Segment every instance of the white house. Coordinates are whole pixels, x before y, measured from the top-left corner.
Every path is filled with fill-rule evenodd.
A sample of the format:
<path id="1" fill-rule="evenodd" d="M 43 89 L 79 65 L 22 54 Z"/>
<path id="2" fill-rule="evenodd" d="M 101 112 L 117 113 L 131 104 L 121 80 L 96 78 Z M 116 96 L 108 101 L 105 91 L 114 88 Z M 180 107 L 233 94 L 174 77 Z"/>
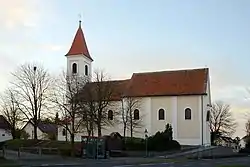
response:
<path id="1" fill-rule="evenodd" d="M 3 115 L 0 115 L 0 142 L 1 142 L 12 139 L 12 136 L 10 132 L 10 125 L 9 123 Z"/>
<path id="2" fill-rule="evenodd" d="M 48 140 L 49 138 L 49 134 L 52 134 L 57 135 L 57 126 L 54 124 L 46 123 L 41 121 L 41 122 L 38 123 L 37 132 L 37 139 L 42 140 Z M 27 133 L 29 134 L 28 137 L 29 135 L 28 139 L 34 139 L 34 123 L 33 125 L 32 120 L 29 120 L 24 126 L 22 129 Z"/>
<path id="3" fill-rule="evenodd" d="M 211 104 L 209 70 L 208 68 L 201 68 L 199 69 L 193 69 L 170 71 L 161 71 L 137 73 L 132 74 L 131 78 L 124 80 L 108 81 L 111 82 L 116 92 L 112 102 L 113 106 L 106 110 L 111 116 L 115 109 L 116 110 L 121 109 L 121 101 L 125 101 L 129 96 L 140 100 L 140 107 L 136 108 L 134 119 L 137 119 L 142 116 L 142 127 L 136 130 L 133 137 L 144 137 L 144 132 L 146 128 L 149 135 L 153 135 L 158 131 L 163 131 L 167 123 L 171 124 L 173 128 L 173 138 L 183 145 L 210 145 L 210 136 L 209 123 L 208 123 L 210 116 L 209 111 Z M 67 71 L 69 75 L 85 75 L 91 79 L 92 67 L 93 60 L 88 50 L 80 22 L 80 25 L 77 31 L 74 39 L 69 51 L 66 55 L 67 61 Z M 107 135 L 114 131 L 123 134 L 122 124 L 116 124 L 115 126 L 107 127 L 102 131 L 102 135 Z M 61 128 L 58 135 L 58 139 L 65 140 L 63 136 L 59 137 L 63 133 Z M 93 86 L 96 84 L 92 83 L 88 84 Z M 77 134 L 80 136 L 85 134 Z"/>
<path id="4" fill-rule="evenodd" d="M 247 143 L 249 139 L 249 136 L 244 136 L 240 141 L 239 145 L 240 145 L 241 148 L 245 148 Z"/>

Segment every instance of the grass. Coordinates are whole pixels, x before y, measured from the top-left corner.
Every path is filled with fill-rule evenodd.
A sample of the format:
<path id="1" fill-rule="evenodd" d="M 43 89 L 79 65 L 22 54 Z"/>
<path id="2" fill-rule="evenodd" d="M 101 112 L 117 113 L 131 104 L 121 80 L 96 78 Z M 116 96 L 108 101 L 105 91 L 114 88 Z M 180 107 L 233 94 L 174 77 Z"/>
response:
<path id="1" fill-rule="evenodd" d="M 71 146 L 70 142 L 62 141 L 58 141 L 40 140 L 29 140 L 13 139 L 15 140 L 10 140 L 5 142 L 5 146 L 6 145 L 8 149 L 14 150 L 18 150 L 21 146 L 22 147 L 22 151 L 31 153 L 35 153 L 37 154 L 39 152 L 38 147 L 42 148 L 42 154 L 60 154 L 64 156 L 70 156 L 71 150 Z M 79 152 L 79 146 L 80 142 L 75 142 L 75 148 L 77 153 L 76 154 Z"/>
<path id="2" fill-rule="evenodd" d="M 15 140 L 10 140 L 5 143 L 6 144 L 8 148 L 12 148 L 27 147 L 39 147 L 56 148 L 66 148 L 64 147 L 69 148 L 71 146 L 70 143 L 71 142 L 61 141 L 52 141 L 46 140 L 48 141 L 44 140 L 31 140 L 33 139 L 28 140 L 14 139 Z M 81 142 L 75 142 L 76 145 L 80 143 Z"/>
<path id="3" fill-rule="evenodd" d="M 2 157 L 0 157 L 0 163 L 1 165 L 0 166 L 3 167 L 18 167 L 20 166 L 15 163 L 15 162 L 8 160 L 7 160 Z"/>
<path id="4" fill-rule="evenodd" d="M 248 167 L 244 165 L 220 165 L 222 166 L 217 166 L 220 167 Z"/>
<path id="5" fill-rule="evenodd" d="M 151 158 L 144 158 L 146 159 L 141 159 L 137 161 L 133 162 L 134 161 L 126 163 L 126 165 L 138 165 L 149 164 L 153 164 L 168 163 L 179 163 L 186 162 L 187 160 L 186 158 L 170 159 L 166 159 L 162 158 L 158 159 L 154 158 L 150 159 Z"/>

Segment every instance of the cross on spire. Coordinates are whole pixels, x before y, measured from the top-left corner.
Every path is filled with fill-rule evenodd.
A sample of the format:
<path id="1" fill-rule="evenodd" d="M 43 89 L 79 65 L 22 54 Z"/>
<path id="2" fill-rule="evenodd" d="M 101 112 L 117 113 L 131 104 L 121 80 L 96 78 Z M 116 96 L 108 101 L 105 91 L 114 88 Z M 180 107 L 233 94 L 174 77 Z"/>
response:
<path id="1" fill-rule="evenodd" d="M 79 27 L 81 27 L 81 21 L 82 23 L 81 19 L 82 15 L 80 14 L 78 14 L 79 20 Z"/>

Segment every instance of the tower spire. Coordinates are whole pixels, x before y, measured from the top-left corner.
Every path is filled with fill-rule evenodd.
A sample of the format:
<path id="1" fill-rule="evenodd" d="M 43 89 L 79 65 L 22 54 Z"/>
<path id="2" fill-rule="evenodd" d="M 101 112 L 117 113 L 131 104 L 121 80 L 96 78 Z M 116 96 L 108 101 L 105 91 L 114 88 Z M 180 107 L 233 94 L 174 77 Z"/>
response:
<path id="1" fill-rule="evenodd" d="M 79 55 L 81 54 L 85 56 L 91 60 L 92 62 L 93 60 L 90 55 L 88 49 L 85 39 L 84 34 L 81 27 L 81 19 L 79 22 L 79 27 L 75 35 L 74 39 L 70 48 L 67 54 L 65 55 L 68 56 L 75 55 Z"/>

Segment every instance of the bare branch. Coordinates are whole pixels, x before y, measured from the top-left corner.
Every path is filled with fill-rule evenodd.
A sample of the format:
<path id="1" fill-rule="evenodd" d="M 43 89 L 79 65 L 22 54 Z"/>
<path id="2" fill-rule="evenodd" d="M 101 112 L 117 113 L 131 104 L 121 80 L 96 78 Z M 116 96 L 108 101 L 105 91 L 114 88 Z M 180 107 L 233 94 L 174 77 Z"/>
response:
<path id="1" fill-rule="evenodd" d="M 0 104 L 3 115 L 9 123 L 10 125 L 10 131 L 12 135 L 12 136 L 14 140 L 17 136 L 17 132 L 16 134 L 20 121 L 21 123 L 22 117 L 21 112 L 19 109 L 18 104 L 17 106 L 18 95 L 14 93 L 11 89 L 7 89 L 1 97 L 1 102 Z"/>
<path id="2" fill-rule="evenodd" d="M 130 136 L 133 137 L 133 133 L 136 132 L 136 129 L 140 128 L 144 125 L 142 125 L 142 121 L 143 115 L 141 115 L 140 109 L 141 103 L 141 99 L 139 98 L 127 97 L 123 99 L 122 100 L 122 118 L 123 128 L 124 138 L 126 135 L 127 128 L 130 132 Z"/>
<path id="3" fill-rule="evenodd" d="M 40 66 L 33 64 L 26 64 L 22 65 L 13 73 L 12 74 L 15 80 L 11 82 L 14 87 L 14 93 L 19 95 L 20 97 L 17 102 L 17 106 L 18 106 L 20 111 L 25 115 L 27 120 L 32 119 L 34 126 L 34 138 L 37 139 L 37 126 L 42 114 L 44 114 L 48 113 L 47 109 L 48 109 L 49 102 L 48 99 L 50 91 L 52 87 L 53 81 L 46 70 L 41 66 Z"/>
<path id="4" fill-rule="evenodd" d="M 82 131 L 82 125 L 83 120 L 80 114 L 82 110 L 82 105 L 80 105 L 80 96 L 85 85 L 88 80 L 85 76 L 78 76 L 76 75 L 70 76 L 63 72 L 62 76 L 59 77 L 56 81 L 56 85 L 54 89 L 53 95 L 51 96 L 50 101 L 54 104 L 54 108 L 59 114 L 62 118 L 64 120 L 60 122 L 60 126 L 64 127 L 66 130 L 70 135 L 72 147 L 74 147 L 74 142 L 75 134 L 76 134 Z"/>
<path id="5" fill-rule="evenodd" d="M 222 101 L 218 101 L 214 103 L 211 108 L 210 123 L 210 128 L 211 132 L 221 136 L 229 136 L 233 135 L 236 129 L 237 125 L 237 124 L 230 111 L 230 105 L 226 104 L 225 105 Z"/>

